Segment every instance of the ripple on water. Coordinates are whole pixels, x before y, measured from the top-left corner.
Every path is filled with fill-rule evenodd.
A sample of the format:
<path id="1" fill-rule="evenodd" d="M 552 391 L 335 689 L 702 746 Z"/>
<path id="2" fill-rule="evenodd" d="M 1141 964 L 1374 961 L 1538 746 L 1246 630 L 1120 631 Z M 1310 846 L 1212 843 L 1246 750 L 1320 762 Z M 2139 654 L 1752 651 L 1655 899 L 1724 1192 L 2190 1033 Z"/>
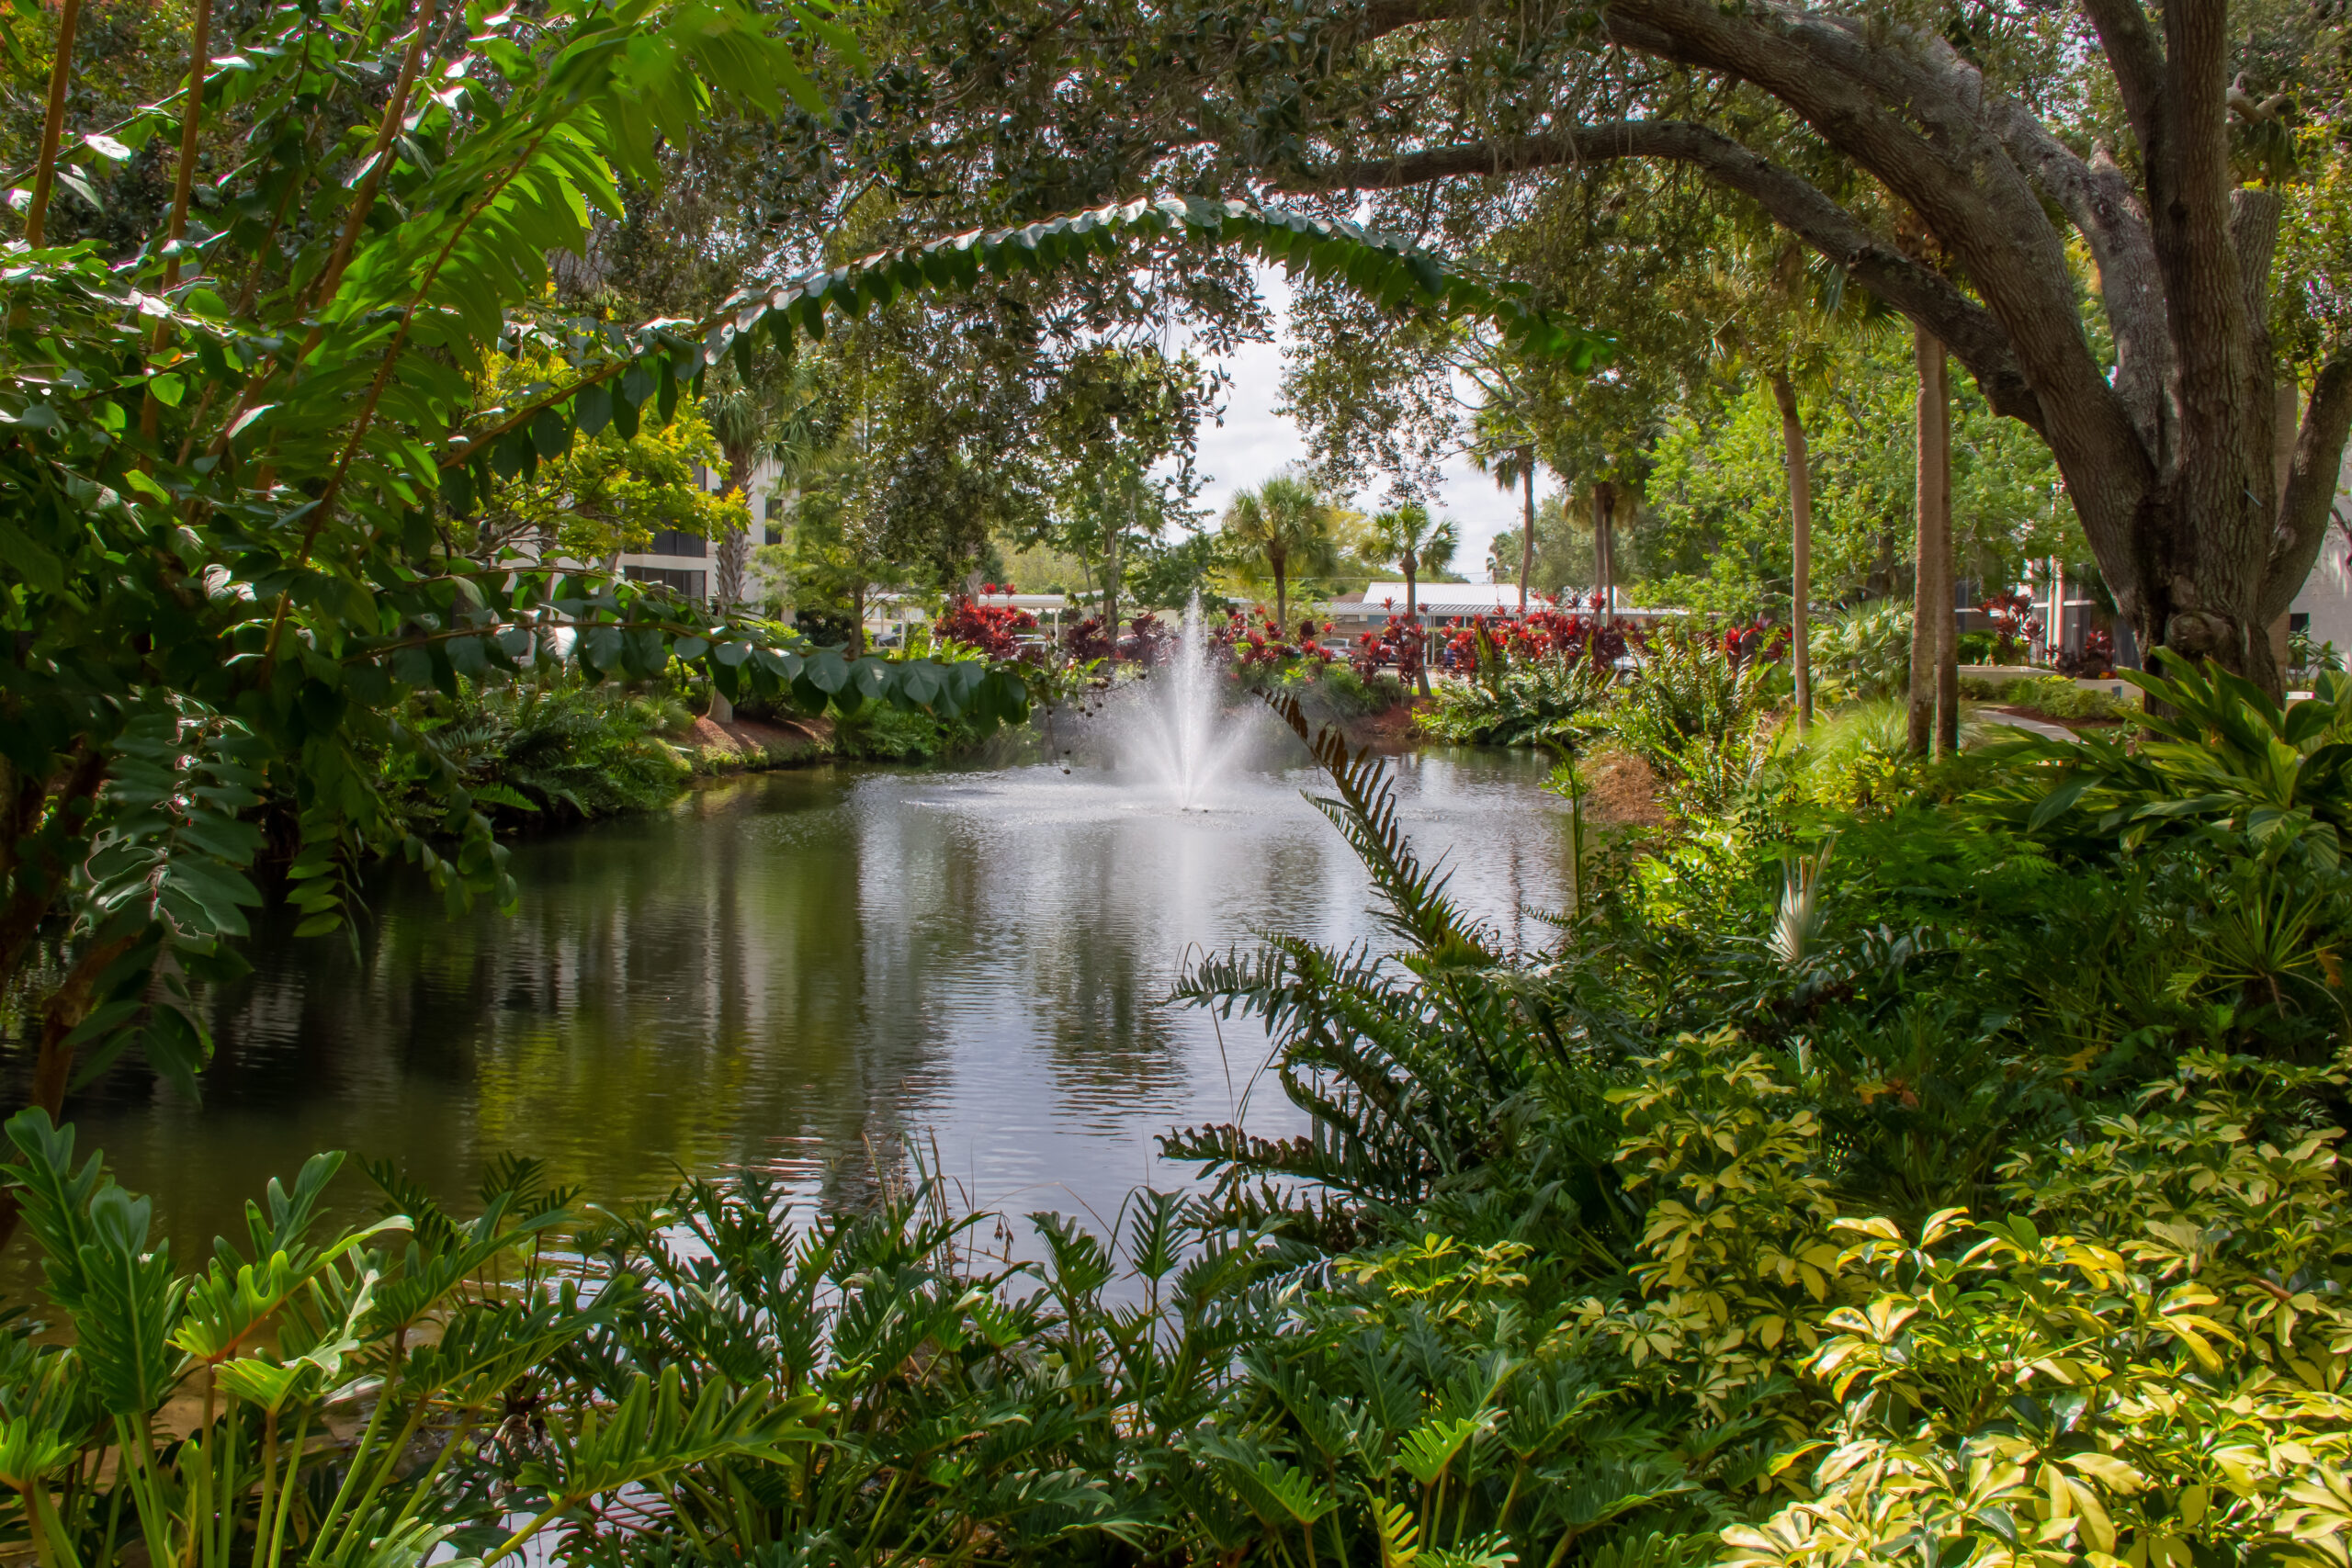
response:
<path id="1" fill-rule="evenodd" d="M 1158 1133 L 1237 1115 L 1267 1135 L 1298 1131 L 1295 1111 L 1257 1077 L 1268 1043 L 1256 1028 L 1166 1004 L 1187 959 L 1277 930 L 1337 943 L 1380 939 L 1361 870 L 1302 793 L 1317 775 L 1285 765 L 1227 772 L 1191 811 L 1119 771 L 1073 763 L 991 770 L 814 768 L 699 789 L 676 811 L 517 843 L 518 911 L 448 916 L 428 888 L 397 876 L 378 886 L 359 955 L 339 942 L 294 942 L 283 919 L 261 923 L 252 978 L 214 998 L 217 1055 L 201 1108 L 118 1067 L 78 1105 L 82 1147 L 104 1147 L 125 1184 L 157 1196 L 160 1224 L 186 1257 L 232 1222 L 243 1200 L 322 1146 L 390 1159 L 455 1200 L 503 1150 L 539 1156 L 601 1200 L 648 1195 L 685 1171 L 761 1166 L 808 1201 L 856 1201 L 911 1143 L 975 1202 L 1110 1214 L 1135 1184 L 1184 1179 L 1158 1156 Z M 1432 752 L 1399 762 L 1400 815 L 1424 854 L 1445 854 L 1457 898 L 1519 941 L 1542 940 L 1523 907 L 1556 905 L 1565 886 L 1560 820 L 1537 759 Z M 366 1206 L 360 1183 L 345 1182 L 346 1211 Z"/>

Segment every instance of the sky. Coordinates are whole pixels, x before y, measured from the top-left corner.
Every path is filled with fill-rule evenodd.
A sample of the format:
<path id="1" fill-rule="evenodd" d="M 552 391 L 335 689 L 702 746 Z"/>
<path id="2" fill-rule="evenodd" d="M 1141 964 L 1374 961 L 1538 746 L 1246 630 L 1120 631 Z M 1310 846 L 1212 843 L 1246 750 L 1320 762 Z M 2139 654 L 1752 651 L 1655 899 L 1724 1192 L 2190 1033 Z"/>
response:
<path id="1" fill-rule="evenodd" d="M 1222 424 L 1204 425 L 1197 448 L 1197 468 L 1205 479 L 1198 503 L 1219 516 L 1236 491 L 1251 488 L 1289 464 L 1306 459 L 1305 438 L 1292 421 L 1278 413 L 1291 289 L 1278 268 L 1260 265 L 1256 278 L 1276 322 L 1274 342 L 1244 344 L 1228 356 L 1204 356 L 1230 374 Z M 1521 501 L 1517 490 L 1505 494 L 1459 456 L 1448 460 L 1442 476 L 1441 507 L 1457 522 L 1463 542 L 1455 557 L 1455 570 L 1473 580 L 1484 577 L 1489 545 L 1495 534 L 1519 526 Z M 1375 496 L 1358 497 L 1359 506 L 1374 503 Z"/>

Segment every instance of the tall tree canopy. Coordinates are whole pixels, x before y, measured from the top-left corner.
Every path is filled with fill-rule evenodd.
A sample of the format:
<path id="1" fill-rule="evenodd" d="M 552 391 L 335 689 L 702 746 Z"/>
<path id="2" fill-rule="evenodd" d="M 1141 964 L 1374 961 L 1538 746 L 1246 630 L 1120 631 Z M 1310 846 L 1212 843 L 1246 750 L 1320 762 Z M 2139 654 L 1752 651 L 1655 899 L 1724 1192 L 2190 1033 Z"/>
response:
<path id="1" fill-rule="evenodd" d="M 1996 412 L 2028 425 L 2050 446 L 2100 569 L 2143 637 L 2274 678 L 2265 631 L 2305 577 L 2319 547 L 2352 412 L 2352 349 L 2339 287 L 2281 288 L 2303 265 L 2280 251 L 2329 229 L 2324 207 L 2340 188 L 2346 59 L 2330 17 L 2298 6 L 2086 0 L 2037 7 L 1668 0 L 1363 0 L 1346 5 L 1094 5 L 1039 15 L 1007 4 L 917 7 L 899 22 L 927 41 L 839 150 L 885 179 L 949 193 L 947 203 L 1048 201 L 1152 187 L 1319 191 L 1346 207 L 1374 192 L 1381 221 L 1472 241 L 1532 211 L 1559 183 L 1612 179 L 1612 164 L 1670 164 L 1751 204 L 1950 349 Z"/>

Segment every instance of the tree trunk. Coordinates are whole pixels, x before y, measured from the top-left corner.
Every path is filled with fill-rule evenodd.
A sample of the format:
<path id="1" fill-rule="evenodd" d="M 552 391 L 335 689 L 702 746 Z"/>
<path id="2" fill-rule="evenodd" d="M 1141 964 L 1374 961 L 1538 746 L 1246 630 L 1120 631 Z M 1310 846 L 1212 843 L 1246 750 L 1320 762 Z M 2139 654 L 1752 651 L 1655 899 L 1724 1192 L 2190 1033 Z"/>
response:
<path id="1" fill-rule="evenodd" d="M 1596 557 L 1596 594 L 1603 615 L 1613 616 L 1615 610 L 1615 573 L 1613 540 L 1614 484 L 1603 479 L 1595 482 L 1593 492 L 1594 532 Z"/>
<path id="2" fill-rule="evenodd" d="M 1774 371 L 1770 380 L 1781 414 L 1792 523 L 1792 645 L 1796 728 L 1801 736 L 1809 729 L 1814 715 L 1809 653 L 1809 625 L 1811 581 L 1811 495 L 1807 443 L 1793 387 L 1785 372 Z"/>
<path id="3" fill-rule="evenodd" d="M 1938 594 L 1934 613 L 1936 645 L 1936 755 L 1948 758 L 1958 753 L 1959 707 L 1955 565 L 1952 526 L 1952 476 L 1948 364 L 1939 351 L 1938 356 L 1939 398 L 1937 430 L 1938 522 Z"/>
<path id="4" fill-rule="evenodd" d="M 1276 624 L 1278 635 L 1286 641 L 1288 635 L 1286 591 L 1286 551 L 1270 551 L 1268 558 L 1276 591 L 1277 605 Z"/>
<path id="5" fill-rule="evenodd" d="M 1951 617 L 1949 523 L 1944 513 L 1948 492 L 1941 468 L 1948 457 L 1947 361 L 1942 343 L 1924 330 L 1914 329 L 1917 388 L 1915 410 L 1915 597 L 1909 684 L 1908 748 L 1914 755 L 1928 755 L 1936 737 L 1941 623 Z"/>
<path id="6" fill-rule="evenodd" d="M 1935 243 L 1933 260 L 1888 243 L 1869 204 L 1849 205 L 1722 126 L 1662 115 L 1571 124 L 1338 164 L 1317 182 L 1321 188 L 1381 189 L 1637 159 L 1676 162 L 1747 197 L 1957 356 L 1997 413 L 2023 422 L 2048 443 L 2100 572 L 2143 644 L 2219 662 L 2275 691 L 2279 680 L 2267 633 L 2316 561 L 2352 421 L 2352 351 L 2337 349 L 2309 386 L 2285 486 L 2273 471 L 2277 360 L 2267 325 L 2280 205 L 2276 190 L 2241 186 L 2231 154 L 2233 31 L 2226 0 L 2083 0 L 2085 61 L 2120 107 L 2124 147 L 2077 152 L 2027 99 L 2012 95 L 1930 28 L 1864 18 L 1865 7 L 1725 7 L 1710 0 L 1607 0 L 1597 14 L 1596 44 L 1733 81 L 1775 100 L 1906 207 Z M 1374 36 L 1425 19 L 1458 18 L 1453 0 L 1383 0 Z M 2112 355 L 2086 330 L 2077 238 L 2103 306 Z"/>
<path id="7" fill-rule="evenodd" d="M 1521 555 L 1518 581 L 1519 612 L 1523 617 L 1527 613 L 1534 537 L 1536 512 L 1534 487 L 1534 455 L 1532 447 L 1523 447 L 1521 451 L 1524 521 Z"/>
<path id="8" fill-rule="evenodd" d="M 749 558 L 751 536 L 749 525 L 742 530 L 728 529 L 718 542 L 716 558 L 716 595 L 724 612 L 732 612 L 743 601 L 745 569 Z M 743 497 L 748 513 L 751 504 L 749 484 L 753 464 L 750 448 L 739 447 L 726 451 L 728 492 Z"/>
<path id="9" fill-rule="evenodd" d="M 44 1111 L 53 1123 L 62 1122 L 62 1105 L 72 1079 L 75 1048 L 68 1043 L 74 1031 L 86 1021 L 98 1000 L 96 987 L 107 969 L 133 947 L 136 938 L 117 937 L 87 946 L 76 956 L 62 981 L 42 1004 L 40 1034 L 28 1106 Z M 11 1238 L 20 1218 L 20 1202 L 15 1188 L 0 1189 L 0 1248 Z"/>
<path id="10" fill-rule="evenodd" d="M 868 585 L 862 574 L 853 583 L 853 635 L 849 644 L 852 658 L 863 658 L 866 650 L 865 616 Z"/>
<path id="11" fill-rule="evenodd" d="M 1417 686 L 1419 695 L 1427 697 L 1433 695 L 1428 671 L 1425 639 L 1419 635 L 1421 630 L 1417 584 L 1418 555 L 1409 553 L 1402 558 L 1408 592 L 1405 610 L 1415 634 Z"/>
<path id="12" fill-rule="evenodd" d="M 1122 531 L 1113 528 L 1106 542 L 1104 606 L 1104 619 L 1109 646 L 1109 658 L 1115 664 L 1119 640 L 1119 595 L 1122 577 L 1120 542 Z"/>

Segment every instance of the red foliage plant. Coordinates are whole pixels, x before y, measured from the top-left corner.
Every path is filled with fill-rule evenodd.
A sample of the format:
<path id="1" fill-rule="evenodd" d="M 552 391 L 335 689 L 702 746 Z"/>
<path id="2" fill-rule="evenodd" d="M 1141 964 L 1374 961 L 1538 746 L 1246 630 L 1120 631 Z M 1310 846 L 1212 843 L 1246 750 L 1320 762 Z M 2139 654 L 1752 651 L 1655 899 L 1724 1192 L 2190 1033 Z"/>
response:
<path id="1" fill-rule="evenodd" d="M 1572 667 L 1589 657 L 1613 663 L 1640 643 L 1639 628 L 1580 604 L 1572 597 L 1564 603 L 1550 601 L 1520 615 L 1498 612 L 1450 622 L 1439 633 L 1438 660 L 1442 668 L 1465 672 L 1481 668 L 1481 655 L 1501 663 L 1554 661 Z"/>
<path id="2" fill-rule="evenodd" d="M 1034 631 L 1039 623 L 1034 614 L 1021 608 L 978 604 L 970 596 L 959 595 L 948 611 L 937 621 L 934 633 L 982 652 L 992 660 L 1011 660 L 1024 654 L 1020 634 Z M 994 585 L 984 585 L 985 592 Z"/>
<path id="3" fill-rule="evenodd" d="M 2039 638 L 2042 624 L 2036 615 L 2037 604 L 2028 593 L 2014 592 L 1987 597 L 1978 606 L 1988 617 L 1994 637 L 1996 662 L 2007 663 L 2023 658 L 2031 643 Z"/>

